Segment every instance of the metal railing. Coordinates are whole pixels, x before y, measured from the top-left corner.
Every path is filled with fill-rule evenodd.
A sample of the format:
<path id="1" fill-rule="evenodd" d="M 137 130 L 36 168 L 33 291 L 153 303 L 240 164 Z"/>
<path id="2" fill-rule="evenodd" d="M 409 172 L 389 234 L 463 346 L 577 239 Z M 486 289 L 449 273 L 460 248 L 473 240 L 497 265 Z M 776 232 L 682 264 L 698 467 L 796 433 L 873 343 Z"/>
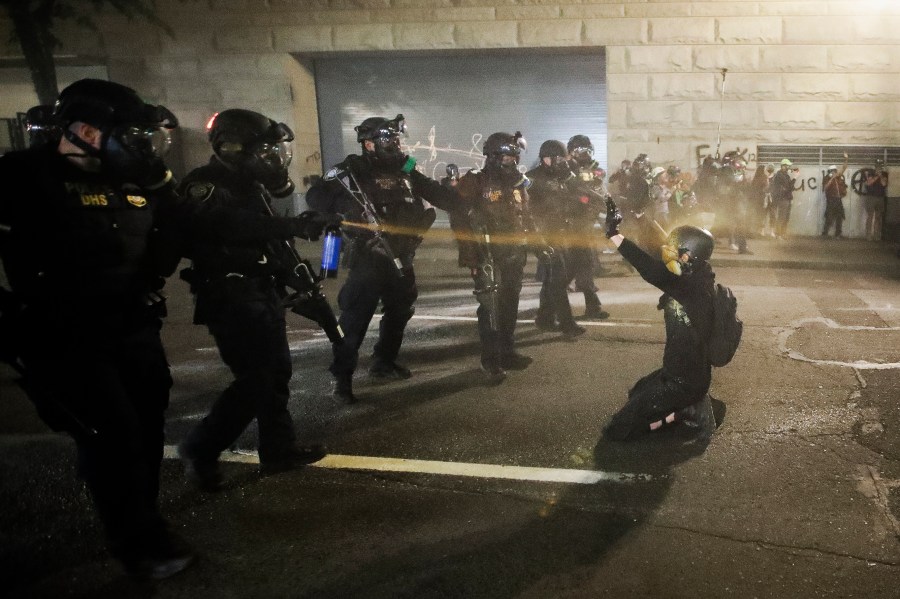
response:
<path id="1" fill-rule="evenodd" d="M 849 164 L 866 165 L 900 166 L 900 147 L 890 146 L 869 146 L 835 145 L 826 146 L 812 145 L 760 145 L 757 149 L 757 164 L 778 163 L 783 159 L 787 158 L 797 165 L 820 166 L 844 163 L 843 154 L 847 152 Z"/>

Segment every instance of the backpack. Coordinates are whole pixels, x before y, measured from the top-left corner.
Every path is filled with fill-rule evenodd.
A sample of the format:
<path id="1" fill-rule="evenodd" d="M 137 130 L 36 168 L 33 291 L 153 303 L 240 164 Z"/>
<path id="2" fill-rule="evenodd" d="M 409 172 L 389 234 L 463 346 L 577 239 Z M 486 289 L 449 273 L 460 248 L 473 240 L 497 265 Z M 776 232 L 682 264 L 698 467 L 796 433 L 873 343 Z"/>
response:
<path id="1" fill-rule="evenodd" d="M 724 285 L 716 284 L 713 300 L 714 313 L 712 330 L 708 342 L 708 359 L 710 364 L 716 367 L 723 367 L 731 361 L 740 343 L 743 329 L 743 323 L 737 316 L 737 301 L 730 289 Z"/>

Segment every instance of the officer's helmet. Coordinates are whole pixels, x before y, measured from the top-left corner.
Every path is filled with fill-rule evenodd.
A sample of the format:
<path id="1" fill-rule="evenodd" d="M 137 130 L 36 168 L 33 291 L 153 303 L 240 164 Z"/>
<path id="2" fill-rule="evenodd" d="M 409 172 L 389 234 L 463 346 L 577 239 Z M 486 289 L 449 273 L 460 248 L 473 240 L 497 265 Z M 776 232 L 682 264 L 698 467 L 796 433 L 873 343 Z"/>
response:
<path id="1" fill-rule="evenodd" d="M 578 164 L 585 166 L 593 162 L 594 147 L 590 140 L 587 136 L 579 134 L 570 138 L 567 144 L 567 151 Z"/>
<path id="2" fill-rule="evenodd" d="M 484 142 L 482 151 L 486 157 L 485 166 L 486 170 L 500 170 L 506 172 L 516 172 L 519 160 L 524 144 L 524 139 L 519 131 L 514 134 L 500 132 L 492 133 Z"/>
<path id="3" fill-rule="evenodd" d="M 540 146 L 539 153 L 539 159 L 548 158 L 565 157 L 567 154 L 567 150 L 560 140 L 547 140 Z"/>
<path id="4" fill-rule="evenodd" d="M 690 262 L 697 260 L 709 261 L 714 249 L 714 239 L 711 233 L 705 229 L 689 225 L 685 225 L 676 228 L 669 234 L 666 244 L 671 247 L 676 248 L 679 256 L 686 252 L 690 252 Z"/>
<path id="5" fill-rule="evenodd" d="M 836 173 L 838 169 L 836 165 L 830 165 L 827 170 L 828 173 Z"/>
<path id="6" fill-rule="evenodd" d="M 632 162 L 632 172 L 645 176 L 649 174 L 652 169 L 652 165 L 648 158 L 647 154 L 641 152 Z"/>
<path id="7" fill-rule="evenodd" d="M 67 139 L 90 155 L 98 157 L 103 161 L 121 166 L 128 161 L 161 159 L 171 147 L 170 131 L 178 126 L 177 118 L 165 107 L 145 103 L 133 89 L 114 82 L 95 79 L 82 79 L 71 84 L 61 92 L 54 106 L 53 117 Z M 83 122 L 100 129 L 104 134 L 101 148 L 98 152 L 67 129 L 74 122 Z"/>
<path id="8" fill-rule="evenodd" d="M 357 133 L 357 141 L 362 144 L 364 152 L 378 164 L 387 167 L 400 167 L 406 160 L 401 147 L 400 136 L 405 137 L 407 129 L 404 116 L 398 113 L 394 119 L 388 119 L 384 117 L 370 117 L 366 119 L 359 125 L 354 128 Z M 373 150 L 366 150 L 365 141 L 371 141 L 374 145 Z"/>
<path id="9" fill-rule="evenodd" d="M 249 174 L 259 181 L 264 183 L 273 177 L 285 175 L 292 158 L 291 142 L 295 135 L 285 123 L 279 123 L 259 113 L 243 109 L 228 109 L 214 115 L 207 126 L 210 142 L 214 152 L 221 161 L 232 168 Z"/>

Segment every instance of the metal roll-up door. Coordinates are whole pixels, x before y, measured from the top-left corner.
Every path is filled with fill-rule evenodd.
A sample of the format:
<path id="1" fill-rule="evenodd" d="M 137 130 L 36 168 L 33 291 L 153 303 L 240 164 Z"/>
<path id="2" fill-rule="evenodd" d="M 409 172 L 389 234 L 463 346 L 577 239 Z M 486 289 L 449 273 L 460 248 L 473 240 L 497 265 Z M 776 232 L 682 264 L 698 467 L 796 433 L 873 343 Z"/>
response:
<path id="1" fill-rule="evenodd" d="M 456 163 L 462 172 L 482 165 L 481 141 L 495 131 L 522 132 L 528 142 L 528 150 L 521 159 L 523 170 L 537 164 L 539 144 L 548 139 L 558 139 L 564 143 L 574 134 L 584 134 L 590 137 L 595 147 L 595 158 L 606 168 L 607 120 L 605 55 L 602 48 L 590 52 L 555 53 L 451 54 L 436 56 L 389 55 L 317 58 L 314 63 L 324 169 L 360 150 L 353 128 L 367 117 L 405 115 L 409 131 L 404 143 L 424 174 L 437 179 L 444 177 L 447 163 Z"/>

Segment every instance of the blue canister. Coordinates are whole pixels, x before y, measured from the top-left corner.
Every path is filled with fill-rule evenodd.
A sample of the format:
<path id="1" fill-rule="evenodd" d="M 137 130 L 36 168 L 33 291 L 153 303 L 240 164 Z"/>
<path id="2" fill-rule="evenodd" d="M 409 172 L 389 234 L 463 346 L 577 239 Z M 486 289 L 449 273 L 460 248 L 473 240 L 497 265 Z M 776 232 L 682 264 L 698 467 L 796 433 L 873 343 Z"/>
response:
<path id="1" fill-rule="evenodd" d="M 339 264 L 342 241 L 341 233 L 339 227 L 330 227 L 326 229 L 323 243 L 320 278 L 336 278 Z"/>

